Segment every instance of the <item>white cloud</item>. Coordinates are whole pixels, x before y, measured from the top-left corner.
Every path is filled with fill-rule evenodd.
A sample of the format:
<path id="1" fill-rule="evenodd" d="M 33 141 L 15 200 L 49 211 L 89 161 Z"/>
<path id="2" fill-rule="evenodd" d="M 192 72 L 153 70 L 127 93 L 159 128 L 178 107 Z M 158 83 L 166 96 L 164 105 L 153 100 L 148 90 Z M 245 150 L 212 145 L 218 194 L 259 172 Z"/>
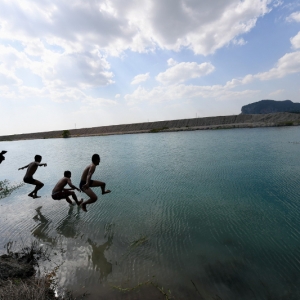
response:
<path id="1" fill-rule="evenodd" d="M 110 66 L 104 57 L 103 58 L 97 50 L 93 52 L 67 54 L 51 54 L 51 56 L 47 56 L 42 63 L 36 62 L 33 71 L 42 77 L 44 81 L 50 84 L 55 83 L 58 79 L 62 85 L 71 86 L 78 86 L 82 88 L 104 86 L 113 83 L 113 73 L 109 71 Z"/>
<path id="2" fill-rule="evenodd" d="M 288 75 L 300 72 L 300 51 L 288 53 L 279 59 L 274 68 L 273 68 L 268 71 L 255 74 L 254 75 L 250 74 L 247 75 L 242 78 L 236 78 L 231 80 L 226 83 L 225 87 L 230 89 L 253 82 L 256 79 L 263 81 L 282 78 Z"/>
<path id="3" fill-rule="evenodd" d="M 257 95 L 261 91 L 257 90 L 249 90 L 235 91 L 234 88 L 251 83 L 257 79 L 262 81 L 282 78 L 290 74 L 296 73 L 300 72 L 300 51 L 297 52 L 287 53 L 279 59 L 275 67 L 268 71 L 255 74 L 249 74 L 241 78 L 235 78 L 223 85 L 199 86 L 193 85 L 177 84 L 184 81 L 188 78 L 193 78 L 194 74 L 193 69 L 197 66 L 201 66 L 194 63 L 180 63 L 170 68 L 165 72 L 159 74 L 156 78 L 167 85 L 154 87 L 153 89 L 148 90 L 139 86 L 133 93 L 125 95 L 125 99 L 129 105 L 134 105 L 140 102 L 146 101 L 151 103 L 158 102 L 179 100 L 197 98 L 211 99 L 212 98 L 220 100 L 231 99 L 235 99 Z M 279 89 L 269 94 L 271 96 L 276 96 L 281 94 L 285 91 L 283 89 Z"/>
<path id="4" fill-rule="evenodd" d="M 276 0 L 274 1 L 273 2 L 273 6 L 276 7 L 283 5 L 285 3 L 281 0 Z"/>
<path id="5" fill-rule="evenodd" d="M 136 75 L 133 79 L 131 83 L 132 85 L 139 84 L 137 83 L 143 82 L 149 79 L 150 78 L 149 73 L 148 71 L 148 73 Z"/>
<path id="6" fill-rule="evenodd" d="M 285 54 L 284 56 L 279 59 L 275 67 L 270 70 L 266 72 L 256 74 L 255 77 L 261 80 L 269 80 L 273 79 L 282 78 L 290 74 L 300 72 L 300 51 L 296 52 L 294 52 Z"/>
<path id="7" fill-rule="evenodd" d="M 134 105 L 143 102 L 157 103 L 161 102 L 170 101 L 193 99 L 206 98 L 221 100 L 236 99 L 242 98 L 251 95 L 255 95 L 260 91 L 254 90 L 232 91 L 225 86 L 218 85 L 208 86 L 202 86 L 190 85 L 178 84 L 180 85 L 157 86 L 150 90 L 148 90 L 142 87 L 138 87 L 132 94 L 128 94 L 124 97 L 128 104 L 129 105 Z"/>
<path id="8" fill-rule="evenodd" d="M 239 39 L 233 39 L 232 43 L 235 45 L 243 46 L 244 45 L 248 43 L 242 38 Z"/>
<path id="9" fill-rule="evenodd" d="M 172 58 L 168 59 L 167 62 L 168 66 L 174 66 L 179 63 Z"/>
<path id="10" fill-rule="evenodd" d="M 116 99 L 120 98 L 121 95 L 120 94 L 116 94 L 115 97 Z"/>
<path id="11" fill-rule="evenodd" d="M 23 52 L 16 49 L 10 46 L 6 46 L 0 45 L 0 84 L 9 86 L 14 85 L 23 85 L 22 80 L 16 75 L 19 70 L 27 70 L 27 72 L 37 75 L 43 84 L 43 88 L 39 92 L 43 94 L 43 91 L 48 90 L 50 95 L 57 93 L 61 94 L 63 89 L 65 89 L 64 93 L 73 87 L 84 89 L 94 87 L 104 86 L 113 83 L 113 74 L 109 71 L 110 66 L 106 59 L 97 51 L 82 53 L 57 53 L 46 49 L 43 43 L 37 41 L 36 45 L 29 43 Z M 38 60 L 33 57 L 36 55 L 41 55 Z"/>
<path id="12" fill-rule="evenodd" d="M 18 40 L 23 42 L 25 47 L 32 40 L 37 38 L 49 45 L 62 47 L 66 53 L 83 53 L 97 49 L 113 55 L 117 55 L 128 48 L 134 51 L 146 51 L 157 48 L 178 50 L 182 47 L 187 47 L 196 53 L 206 55 L 214 52 L 236 38 L 252 29 L 255 25 L 257 19 L 270 11 L 271 0 L 217 0 L 213 1 L 179 0 L 146 0 L 142 1 L 132 0 L 125 1 L 117 0 L 109 0 L 103 1 L 97 0 L 75 1 L 59 0 L 47 1 L 19 0 L 13 1 L 3 0 L 1 4 L 0 19 L 0 38 Z M 30 49 L 37 54 L 40 49 Z"/>
<path id="13" fill-rule="evenodd" d="M 299 49 L 300 47 L 300 30 L 297 35 L 290 39 L 292 46 L 294 49 Z"/>
<path id="14" fill-rule="evenodd" d="M 277 96 L 283 93 L 284 91 L 284 89 L 281 89 L 277 90 L 268 94 L 270 95 L 268 96 L 272 97 Z"/>
<path id="15" fill-rule="evenodd" d="M 295 21 L 297 22 L 300 22 L 300 11 L 298 11 L 293 13 L 286 19 L 290 22 Z"/>
<path id="16" fill-rule="evenodd" d="M 213 65 L 209 63 L 205 62 L 207 63 L 198 64 L 195 62 L 184 62 L 177 64 L 169 68 L 164 72 L 160 73 L 156 76 L 156 80 L 164 84 L 171 84 L 180 83 L 188 80 L 193 78 L 197 78 L 206 75 L 210 73 L 215 69 Z"/>

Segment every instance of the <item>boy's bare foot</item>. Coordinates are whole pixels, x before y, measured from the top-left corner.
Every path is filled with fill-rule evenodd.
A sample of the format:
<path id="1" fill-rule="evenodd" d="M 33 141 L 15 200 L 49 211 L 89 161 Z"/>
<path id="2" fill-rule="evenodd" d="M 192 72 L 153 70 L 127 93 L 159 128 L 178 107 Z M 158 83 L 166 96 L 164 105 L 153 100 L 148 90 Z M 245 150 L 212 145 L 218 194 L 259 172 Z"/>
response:
<path id="1" fill-rule="evenodd" d="M 77 205 L 79 206 L 83 203 L 83 199 L 82 199 L 78 201 Z"/>
<path id="2" fill-rule="evenodd" d="M 33 195 L 33 197 L 34 199 L 39 198 L 41 198 L 41 196 Z"/>
<path id="3" fill-rule="evenodd" d="M 110 190 L 106 190 L 106 191 L 102 193 L 102 195 L 105 194 L 112 192 Z"/>
<path id="4" fill-rule="evenodd" d="M 87 212 L 86 205 L 87 204 L 81 204 L 80 207 L 84 212 Z"/>
<path id="5" fill-rule="evenodd" d="M 34 194 L 32 193 L 34 192 L 32 192 L 27 195 L 30 197 L 35 198 Z"/>

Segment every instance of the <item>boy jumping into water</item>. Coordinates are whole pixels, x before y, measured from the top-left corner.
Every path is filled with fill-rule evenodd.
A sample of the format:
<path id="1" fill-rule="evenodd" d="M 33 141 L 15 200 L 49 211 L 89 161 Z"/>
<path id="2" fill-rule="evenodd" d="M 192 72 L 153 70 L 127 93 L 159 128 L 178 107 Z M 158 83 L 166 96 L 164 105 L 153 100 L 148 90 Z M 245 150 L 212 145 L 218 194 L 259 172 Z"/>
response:
<path id="1" fill-rule="evenodd" d="M 87 212 L 86 205 L 89 204 L 96 202 L 98 198 L 96 194 L 91 190 L 91 187 L 98 187 L 100 186 L 102 191 L 102 195 L 111 192 L 110 190 L 105 190 L 105 188 L 106 184 L 104 182 L 93 180 L 91 178 L 95 170 L 97 165 L 99 165 L 100 161 L 100 157 L 97 153 L 92 156 L 92 163 L 86 167 L 82 174 L 80 184 L 79 186 L 81 190 L 87 194 L 90 198 L 82 203 L 81 205 L 82 211 L 83 209 L 86 213 Z"/>
<path id="2" fill-rule="evenodd" d="M 58 200 L 65 199 L 69 204 L 73 205 L 73 203 L 69 197 L 70 196 L 72 196 L 78 206 L 82 204 L 83 200 L 82 198 L 79 202 L 74 191 L 73 190 L 75 189 L 80 192 L 81 192 L 81 190 L 73 185 L 70 178 L 71 178 L 71 172 L 69 171 L 65 171 L 64 173 L 64 177 L 58 181 L 54 188 L 52 192 L 52 196 L 53 200 Z M 68 184 L 71 188 L 72 189 L 67 189 L 63 188 Z"/>
<path id="3" fill-rule="evenodd" d="M 0 165 L 4 159 L 5 160 L 4 154 L 8 152 L 4 150 L 0 153 Z"/>
<path id="4" fill-rule="evenodd" d="M 46 168 L 47 164 L 45 163 L 40 163 L 42 159 L 43 158 L 39 155 L 36 155 L 35 157 L 35 161 L 23 167 L 18 169 L 19 170 L 26 168 L 27 168 L 27 170 L 23 180 L 24 182 L 29 184 L 36 185 L 35 189 L 30 193 L 27 195 L 33 198 L 40 198 L 40 196 L 37 196 L 37 191 L 41 189 L 44 185 L 43 183 L 37 180 L 32 177 L 34 173 L 35 173 L 39 165 L 40 166 L 45 166 Z"/>

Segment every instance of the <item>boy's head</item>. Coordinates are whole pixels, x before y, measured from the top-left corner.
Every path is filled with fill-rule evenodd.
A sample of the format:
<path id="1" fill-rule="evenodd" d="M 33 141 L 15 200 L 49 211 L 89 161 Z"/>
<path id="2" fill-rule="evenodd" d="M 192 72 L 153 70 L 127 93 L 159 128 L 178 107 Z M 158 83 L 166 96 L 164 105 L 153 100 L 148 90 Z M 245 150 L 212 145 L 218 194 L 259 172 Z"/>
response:
<path id="1" fill-rule="evenodd" d="M 35 162 L 41 162 L 42 158 L 43 157 L 39 155 L 35 155 Z"/>
<path id="2" fill-rule="evenodd" d="M 64 173 L 64 177 L 71 178 L 71 172 L 69 171 L 65 171 Z"/>
<path id="3" fill-rule="evenodd" d="M 97 154 L 93 154 L 92 158 L 92 162 L 96 165 L 99 165 L 100 161 L 100 156 Z"/>

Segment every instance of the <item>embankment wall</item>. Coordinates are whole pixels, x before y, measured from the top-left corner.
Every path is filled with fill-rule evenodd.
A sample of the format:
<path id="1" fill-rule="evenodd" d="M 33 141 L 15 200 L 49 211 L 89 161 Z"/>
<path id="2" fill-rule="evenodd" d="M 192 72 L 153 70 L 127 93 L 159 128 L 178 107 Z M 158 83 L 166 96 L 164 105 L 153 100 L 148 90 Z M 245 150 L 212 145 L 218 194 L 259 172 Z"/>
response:
<path id="1" fill-rule="evenodd" d="M 74 129 L 68 129 L 71 137 L 90 136 L 133 133 L 151 132 L 151 130 L 164 131 L 194 130 L 213 129 L 251 127 L 279 126 L 292 125 L 300 125 L 300 114 L 294 113 L 274 113 L 270 114 L 237 115 L 225 116 L 211 117 L 187 119 L 140 123 L 104 126 L 88 128 Z M 18 134 L 12 135 L 0 136 L 0 141 L 15 140 L 37 139 L 56 138 L 61 138 L 62 136 L 63 129 L 55 131 Z"/>

